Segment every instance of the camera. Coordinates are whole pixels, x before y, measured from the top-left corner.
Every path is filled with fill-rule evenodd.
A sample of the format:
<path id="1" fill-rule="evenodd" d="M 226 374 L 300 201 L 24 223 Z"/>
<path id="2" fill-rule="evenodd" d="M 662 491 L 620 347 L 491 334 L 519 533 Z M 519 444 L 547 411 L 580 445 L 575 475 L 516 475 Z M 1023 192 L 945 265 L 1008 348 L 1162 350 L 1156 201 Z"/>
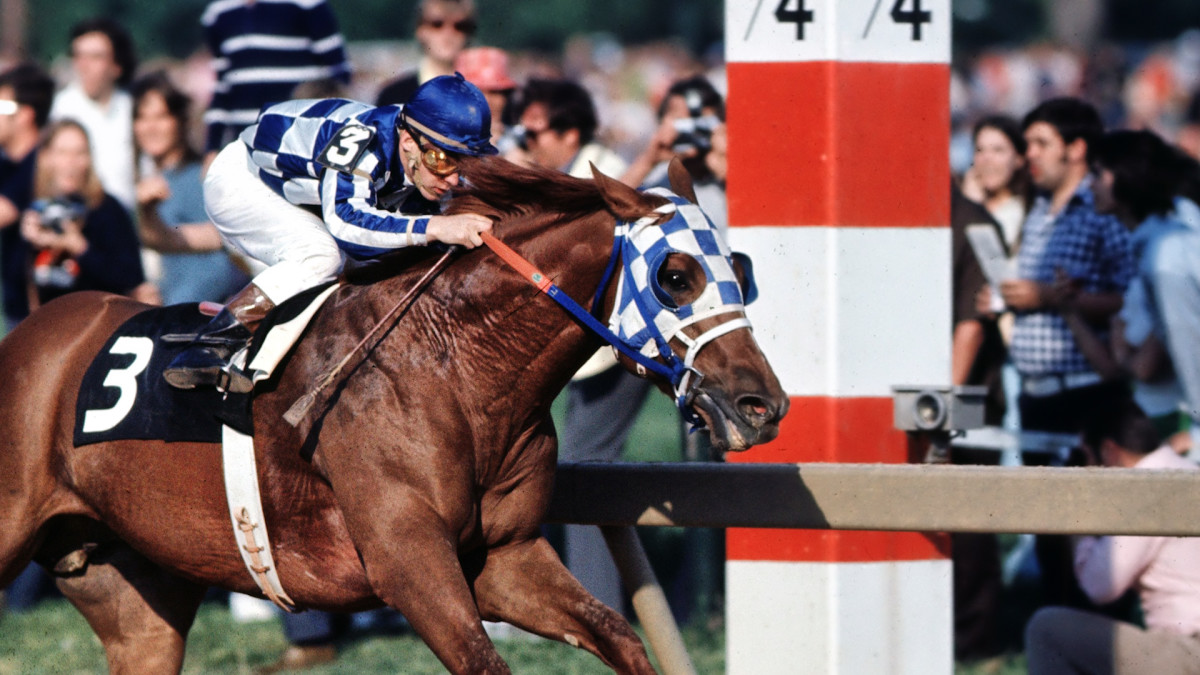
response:
<path id="1" fill-rule="evenodd" d="M 672 145 L 672 152 L 681 153 L 694 150 L 700 155 L 712 149 L 712 137 L 714 130 L 722 123 L 716 115 L 704 115 L 679 119 L 674 121 L 673 125 L 677 134 L 676 138 Z"/>
<path id="2" fill-rule="evenodd" d="M 895 428 L 906 431 L 944 431 L 980 428 L 984 426 L 984 400 L 988 389 L 982 386 L 893 386 L 893 407 Z"/>
<path id="3" fill-rule="evenodd" d="M 64 231 L 63 225 L 66 221 L 81 220 L 86 216 L 86 206 L 81 199 L 74 197 L 64 197 L 66 198 L 44 199 L 36 201 L 32 206 L 33 210 L 41 214 L 41 227 L 61 235 Z"/>

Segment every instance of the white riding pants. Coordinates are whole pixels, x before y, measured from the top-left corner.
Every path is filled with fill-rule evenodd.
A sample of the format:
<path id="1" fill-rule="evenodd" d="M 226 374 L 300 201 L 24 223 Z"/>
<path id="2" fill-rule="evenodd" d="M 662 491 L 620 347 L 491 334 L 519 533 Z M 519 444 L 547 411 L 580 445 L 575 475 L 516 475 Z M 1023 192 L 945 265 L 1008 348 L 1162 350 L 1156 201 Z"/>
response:
<path id="1" fill-rule="evenodd" d="M 344 264 L 344 255 L 320 217 L 289 202 L 266 186 L 250 168 L 247 149 L 240 140 L 229 144 L 213 159 L 204 182 L 204 197 L 207 213 L 228 246 L 265 265 L 266 269 L 256 274 L 253 281 L 273 303 L 279 304 L 303 290 L 336 277 Z"/>

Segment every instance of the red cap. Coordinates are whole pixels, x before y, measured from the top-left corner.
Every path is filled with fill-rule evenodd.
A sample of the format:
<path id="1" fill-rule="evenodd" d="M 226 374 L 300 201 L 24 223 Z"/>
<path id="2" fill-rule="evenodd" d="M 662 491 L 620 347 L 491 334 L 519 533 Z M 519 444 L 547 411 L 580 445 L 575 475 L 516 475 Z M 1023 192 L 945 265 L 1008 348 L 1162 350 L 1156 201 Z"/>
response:
<path id="1" fill-rule="evenodd" d="M 516 88 L 518 84 L 509 77 L 507 69 L 508 63 L 508 56 L 503 50 L 492 47 L 476 47 L 462 51 L 455 61 L 455 70 L 461 73 L 465 79 L 485 91 L 500 91 Z"/>

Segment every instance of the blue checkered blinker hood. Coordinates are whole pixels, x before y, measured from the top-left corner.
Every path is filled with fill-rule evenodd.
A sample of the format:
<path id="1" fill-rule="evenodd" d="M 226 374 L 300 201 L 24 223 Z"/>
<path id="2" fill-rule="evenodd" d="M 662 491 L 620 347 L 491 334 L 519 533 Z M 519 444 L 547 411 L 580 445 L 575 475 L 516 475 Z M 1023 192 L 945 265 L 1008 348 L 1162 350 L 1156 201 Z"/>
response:
<path id="1" fill-rule="evenodd" d="M 617 223 L 614 248 L 619 250 L 623 264 L 618 281 L 617 303 L 607 325 L 621 342 L 650 359 L 660 357 L 673 372 L 672 382 L 679 405 L 686 410 L 689 378 L 699 374 L 691 367 L 696 355 L 704 344 L 724 334 L 750 325 L 744 314 L 744 305 L 752 301 L 756 295 L 748 259 L 743 258 L 743 268 L 748 280 L 747 297 L 743 297 L 733 266 L 734 255 L 727 244 L 698 206 L 664 189 L 646 191 L 670 200 L 650 215 L 631 223 Z M 691 304 L 677 307 L 658 282 L 658 272 L 670 253 L 683 253 L 691 256 L 702 266 L 707 282 L 701 294 Z M 702 320 L 729 314 L 729 319 L 697 336 L 686 335 L 685 329 Z M 676 338 L 688 348 L 681 362 L 669 345 Z M 661 225 L 655 223 L 668 213 L 674 215 Z"/>

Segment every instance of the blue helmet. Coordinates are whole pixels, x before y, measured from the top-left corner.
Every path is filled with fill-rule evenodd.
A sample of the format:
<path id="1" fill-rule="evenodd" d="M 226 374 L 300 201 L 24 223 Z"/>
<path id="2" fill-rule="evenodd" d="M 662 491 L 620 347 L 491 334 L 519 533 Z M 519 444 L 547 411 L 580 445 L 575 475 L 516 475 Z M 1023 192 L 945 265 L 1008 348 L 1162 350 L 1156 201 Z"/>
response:
<path id="1" fill-rule="evenodd" d="M 491 114 L 486 99 L 478 88 L 464 79 L 457 71 L 453 76 L 438 76 L 422 84 L 402 109 L 401 124 L 418 133 L 445 151 L 473 156 L 494 155 L 499 152 L 491 143 Z"/>

